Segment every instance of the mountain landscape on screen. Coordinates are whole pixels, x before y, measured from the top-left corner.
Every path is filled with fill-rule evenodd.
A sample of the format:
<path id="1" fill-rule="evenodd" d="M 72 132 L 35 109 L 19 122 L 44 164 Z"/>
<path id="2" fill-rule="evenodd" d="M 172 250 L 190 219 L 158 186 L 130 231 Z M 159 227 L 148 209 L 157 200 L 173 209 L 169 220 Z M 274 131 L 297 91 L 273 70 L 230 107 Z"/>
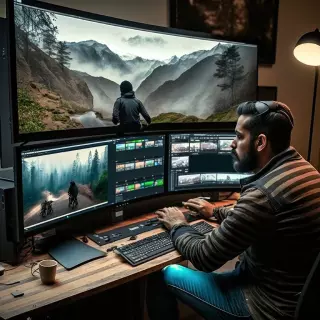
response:
<path id="1" fill-rule="evenodd" d="M 112 113 L 115 100 L 120 96 L 119 84 L 126 79 L 132 83 L 137 98 L 142 101 L 152 118 L 152 123 L 167 122 L 199 122 L 236 121 L 235 106 L 242 101 L 255 99 L 257 76 L 257 53 L 255 47 L 251 46 L 144 31 L 111 25 L 75 18 L 16 4 L 15 9 L 16 41 L 16 58 L 18 94 L 19 129 L 21 133 L 81 128 L 112 126 Z"/>

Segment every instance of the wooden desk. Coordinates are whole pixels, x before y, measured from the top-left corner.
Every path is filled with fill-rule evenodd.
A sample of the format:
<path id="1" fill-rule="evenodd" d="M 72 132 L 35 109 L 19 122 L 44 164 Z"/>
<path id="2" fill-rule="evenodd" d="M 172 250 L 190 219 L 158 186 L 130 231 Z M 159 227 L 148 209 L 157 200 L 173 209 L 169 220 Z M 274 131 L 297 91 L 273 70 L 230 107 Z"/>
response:
<path id="1" fill-rule="evenodd" d="M 11 283 L 17 281 L 21 282 L 11 286 L 0 285 L 0 319 L 16 319 L 22 317 L 25 319 L 30 315 L 37 314 L 71 302 L 115 287 L 145 276 L 156 271 L 160 270 L 167 265 L 183 262 L 183 258 L 176 250 L 135 267 L 133 267 L 123 260 L 120 256 L 113 252 L 109 252 L 107 257 L 98 259 L 85 264 L 70 271 L 59 265 L 57 270 L 56 283 L 51 286 L 43 285 L 38 277 L 31 275 L 31 269 L 25 265 L 32 261 L 36 261 L 44 259 L 50 259 L 49 255 L 34 256 L 23 264 L 10 271 L 6 271 L 4 276 L 0 278 L 0 283 Z M 155 217 L 155 214 L 152 213 L 122 222 L 99 231 L 106 231 Z M 114 246 L 119 246 L 134 242 L 127 238 L 100 247 L 93 242 L 89 240 L 88 245 L 92 246 L 104 251 L 108 248 Z M 137 240 L 162 232 L 164 229 L 158 229 L 138 235 Z M 25 293 L 23 297 L 14 298 L 10 293 L 17 290 Z M 235 200 L 227 200 L 215 204 L 220 205 L 234 204 Z"/>

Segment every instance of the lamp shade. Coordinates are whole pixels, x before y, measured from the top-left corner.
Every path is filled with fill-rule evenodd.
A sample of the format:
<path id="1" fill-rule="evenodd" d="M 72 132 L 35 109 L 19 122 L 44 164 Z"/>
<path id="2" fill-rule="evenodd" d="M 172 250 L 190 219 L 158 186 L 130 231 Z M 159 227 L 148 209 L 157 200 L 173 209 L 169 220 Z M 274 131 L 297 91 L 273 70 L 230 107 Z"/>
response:
<path id="1" fill-rule="evenodd" d="M 304 34 L 298 41 L 293 52 L 296 59 L 303 63 L 307 65 L 315 66 L 319 66 L 320 64 L 320 33 L 318 29 L 315 30 L 315 31 Z"/>

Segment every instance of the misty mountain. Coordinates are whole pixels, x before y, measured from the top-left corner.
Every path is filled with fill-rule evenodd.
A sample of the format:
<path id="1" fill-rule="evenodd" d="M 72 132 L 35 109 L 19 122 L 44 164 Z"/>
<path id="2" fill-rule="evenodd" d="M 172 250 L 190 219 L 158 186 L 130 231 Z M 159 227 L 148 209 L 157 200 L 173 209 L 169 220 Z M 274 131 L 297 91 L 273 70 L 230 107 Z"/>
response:
<path id="1" fill-rule="evenodd" d="M 31 82 L 37 83 L 55 93 L 62 98 L 69 102 L 74 102 L 79 106 L 88 110 L 93 109 L 93 97 L 87 85 L 84 81 L 73 75 L 73 74 L 68 68 L 64 67 L 63 68 L 58 64 L 56 60 L 50 57 L 35 45 L 31 43 L 29 43 L 30 49 L 28 52 L 28 57 L 25 57 L 22 50 L 19 45 L 16 46 L 17 64 L 17 74 L 18 86 L 21 88 L 28 87 Z"/>
<path id="2" fill-rule="evenodd" d="M 181 56 L 180 59 L 181 60 L 183 61 L 188 60 L 193 58 L 197 60 L 198 62 L 207 57 L 214 55 L 221 55 L 226 49 L 229 45 L 228 44 L 224 44 L 218 43 L 217 45 L 210 50 L 201 50 L 188 54 Z"/>
<path id="3" fill-rule="evenodd" d="M 140 57 L 136 57 L 136 58 L 129 60 L 126 61 L 126 63 L 132 71 L 132 75 L 128 76 L 129 81 L 131 81 L 134 87 L 134 89 L 137 89 L 140 85 L 143 80 L 151 74 L 153 70 L 160 66 L 164 64 L 163 62 L 156 60 L 154 60 L 144 59 Z"/>
<path id="4" fill-rule="evenodd" d="M 137 56 L 130 54 L 123 54 L 125 55 L 120 55 L 121 59 L 125 61 L 127 60 L 131 60 L 137 57 Z"/>
<path id="5" fill-rule="evenodd" d="M 170 112 L 175 112 L 199 117 L 204 119 L 213 114 L 222 110 L 227 110 L 231 107 L 228 103 L 230 100 L 230 90 L 221 91 L 217 84 L 222 83 L 222 79 L 219 79 L 213 76 L 217 69 L 215 62 L 219 59 L 219 55 L 211 55 L 197 63 L 191 68 L 184 72 L 180 77 L 175 80 L 167 81 L 148 96 L 145 102 L 145 106 L 150 114 L 154 116 L 159 114 L 168 112 L 168 106 L 170 106 Z M 239 53 L 241 57 L 246 57 L 240 61 L 244 67 L 244 73 L 246 76 L 243 80 L 239 81 L 235 89 L 236 100 L 240 100 L 243 95 L 247 98 L 251 95 L 254 100 L 255 88 L 254 84 L 256 75 L 254 61 L 254 56 L 250 57 L 250 53 L 254 54 L 254 52 L 240 48 Z M 248 93 L 248 86 L 253 91 Z"/>
<path id="6" fill-rule="evenodd" d="M 111 80 L 106 79 L 102 77 L 94 77 L 86 73 L 77 71 L 73 71 L 78 77 L 85 81 L 89 88 L 93 96 L 93 109 L 101 113 L 104 118 L 111 118 L 112 114 L 113 106 L 115 101 L 120 95 L 119 85 Z"/>
<path id="7" fill-rule="evenodd" d="M 179 58 L 175 55 L 169 59 L 168 64 L 174 64 L 179 61 Z"/>
<path id="8" fill-rule="evenodd" d="M 148 95 L 154 91 L 167 81 L 173 80 L 177 79 L 180 75 L 195 65 L 195 64 L 209 56 L 220 56 L 227 46 L 220 43 L 210 50 L 201 50 L 188 54 L 184 55 L 179 58 L 174 56 L 169 60 L 167 65 L 163 65 L 156 68 L 141 84 L 136 93 L 138 98 L 143 102 L 147 99 Z"/>
<path id="9" fill-rule="evenodd" d="M 108 79 L 117 79 L 124 76 L 130 72 L 130 68 L 126 64 L 117 54 L 113 52 L 105 45 L 92 40 L 87 41 L 77 42 L 68 42 L 67 44 L 73 60 L 71 62 L 71 69 L 78 70 L 96 76 L 103 76 Z"/>
<path id="10" fill-rule="evenodd" d="M 164 63 L 160 61 L 144 59 L 140 57 L 128 55 L 120 56 L 112 51 L 107 45 L 91 40 L 76 42 L 68 42 L 67 44 L 73 60 L 71 62 L 71 68 L 94 76 L 101 76 L 119 84 L 124 80 L 130 80 L 133 84 L 134 88 L 138 88 L 138 87 L 147 74 L 147 76 L 157 67 Z"/>

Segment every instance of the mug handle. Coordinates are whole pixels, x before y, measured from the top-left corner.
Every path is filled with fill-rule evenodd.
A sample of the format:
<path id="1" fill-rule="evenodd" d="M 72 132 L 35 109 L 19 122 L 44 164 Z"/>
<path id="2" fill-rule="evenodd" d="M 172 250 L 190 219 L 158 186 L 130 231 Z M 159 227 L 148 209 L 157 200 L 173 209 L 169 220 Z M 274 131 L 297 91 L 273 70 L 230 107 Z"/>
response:
<path id="1" fill-rule="evenodd" d="M 41 273 L 39 271 L 39 267 L 35 268 L 37 269 L 32 269 L 36 266 L 38 266 L 38 263 L 33 263 L 31 266 L 31 272 L 32 276 L 35 276 L 36 271 L 37 273 Z"/>

